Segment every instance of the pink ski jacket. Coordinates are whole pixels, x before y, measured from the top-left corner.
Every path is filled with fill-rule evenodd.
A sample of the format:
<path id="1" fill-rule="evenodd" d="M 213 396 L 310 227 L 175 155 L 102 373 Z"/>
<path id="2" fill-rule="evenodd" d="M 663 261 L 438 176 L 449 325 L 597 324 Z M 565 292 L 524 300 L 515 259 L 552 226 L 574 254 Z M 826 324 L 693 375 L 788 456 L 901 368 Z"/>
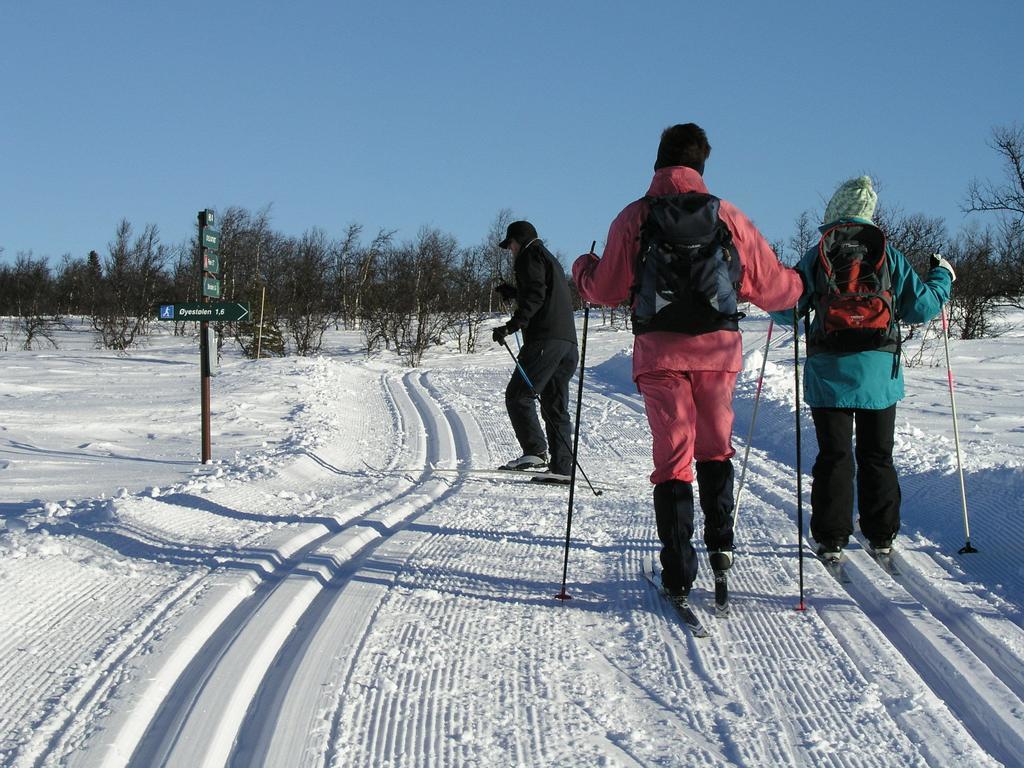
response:
<path id="1" fill-rule="evenodd" d="M 591 303 L 609 306 L 618 305 L 629 299 L 640 245 L 640 229 L 646 217 L 646 205 L 642 199 L 627 205 L 611 223 L 602 259 L 593 254 L 583 254 L 573 263 L 572 274 L 581 296 Z M 783 266 L 763 236 L 746 216 L 727 200 L 720 203 L 720 217 L 729 227 L 743 267 L 738 297 L 740 301 L 749 301 L 767 312 L 793 308 L 803 291 L 801 278 L 795 270 Z M 742 349 L 741 334 L 733 331 L 718 331 L 697 335 L 656 331 L 634 337 L 633 381 L 644 373 L 661 370 L 739 372 L 742 367 Z M 701 175 L 688 167 L 674 166 L 657 170 L 646 196 L 656 196 L 692 192 L 708 193 Z"/>

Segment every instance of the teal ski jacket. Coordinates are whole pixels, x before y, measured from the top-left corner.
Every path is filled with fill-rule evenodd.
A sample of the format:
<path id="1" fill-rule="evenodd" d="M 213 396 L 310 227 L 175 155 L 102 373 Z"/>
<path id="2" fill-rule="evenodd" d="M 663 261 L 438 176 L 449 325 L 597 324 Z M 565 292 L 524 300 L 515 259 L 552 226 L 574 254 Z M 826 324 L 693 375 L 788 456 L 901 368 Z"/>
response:
<path id="1" fill-rule="evenodd" d="M 811 407 L 864 409 L 886 409 L 905 397 L 904 379 L 899 353 L 874 350 L 839 354 L 822 352 L 805 359 L 803 380 L 803 400 Z M 905 256 L 891 245 L 887 245 L 895 312 L 899 321 L 911 324 L 925 323 L 936 316 L 950 296 L 952 288 L 952 274 L 943 267 L 933 267 L 924 281 L 919 278 Z M 797 305 L 797 314 L 802 318 L 811 305 L 811 288 L 814 284 L 818 248 L 817 244 L 806 252 L 797 267 L 804 278 L 805 289 Z M 792 310 L 769 313 L 777 323 L 791 326 L 794 322 Z M 857 218 L 844 218 L 820 227 L 822 232 L 839 222 L 873 223 L 868 220 Z M 813 333 L 818 320 L 812 314 L 811 327 Z"/>

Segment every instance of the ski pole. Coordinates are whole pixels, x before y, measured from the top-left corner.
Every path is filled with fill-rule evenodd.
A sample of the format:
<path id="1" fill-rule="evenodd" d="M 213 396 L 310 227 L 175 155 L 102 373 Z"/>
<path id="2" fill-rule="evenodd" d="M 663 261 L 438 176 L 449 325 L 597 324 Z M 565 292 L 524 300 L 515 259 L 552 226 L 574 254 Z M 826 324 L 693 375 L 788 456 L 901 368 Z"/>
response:
<path id="1" fill-rule="evenodd" d="M 584 319 L 583 323 L 576 414 L 572 451 L 573 459 L 573 465 L 570 476 L 570 483 L 567 515 L 566 538 L 564 555 L 561 591 L 554 597 L 563 601 L 571 598 L 566 592 L 567 572 L 571 532 L 576 475 L 578 448 L 583 391 L 589 310 L 589 304 L 584 300 Z M 596 239 L 591 246 L 590 253 L 593 253 L 596 246 Z"/>
<path id="2" fill-rule="evenodd" d="M 754 404 L 744 452 L 744 456 L 734 504 L 734 534 L 738 521 L 738 514 L 740 507 L 740 499 L 743 488 L 751 444 L 762 387 L 774 325 L 774 320 L 770 319 L 762 362 L 756 388 Z"/>
<path id="3" fill-rule="evenodd" d="M 954 382 L 950 359 L 948 340 L 948 324 L 945 306 L 942 306 L 941 313 L 942 330 L 947 366 L 947 373 L 953 422 L 954 438 L 962 503 L 963 521 L 965 533 L 965 545 L 959 550 L 959 554 L 978 553 L 977 549 L 971 545 L 970 537 L 969 519 L 964 480 L 964 476 L 962 463 L 957 418 L 957 413 L 954 392 Z"/>
<path id="4" fill-rule="evenodd" d="M 795 411 L 796 455 L 797 520 L 798 533 L 799 583 L 799 591 L 800 599 L 796 610 L 801 611 L 806 609 L 804 598 L 803 543 L 802 471 L 800 413 L 799 344 L 799 320 L 796 305 L 793 309 L 794 341 L 794 377 Z"/>
<path id="5" fill-rule="evenodd" d="M 530 390 L 533 398 L 539 402 L 542 412 L 546 413 L 542 399 L 516 356 L 512 351 L 507 341 L 503 338 L 501 342 L 513 359 L 520 374 Z M 589 486 L 594 495 L 598 496 L 602 495 L 602 491 L 595 488 L 579 463 L 575 456 L 573 458 L 573 469 L 578 468 Z M 559 434 L 566 448 L 571 451 L 572 447 L 564 436 L 559 431 Z"/>

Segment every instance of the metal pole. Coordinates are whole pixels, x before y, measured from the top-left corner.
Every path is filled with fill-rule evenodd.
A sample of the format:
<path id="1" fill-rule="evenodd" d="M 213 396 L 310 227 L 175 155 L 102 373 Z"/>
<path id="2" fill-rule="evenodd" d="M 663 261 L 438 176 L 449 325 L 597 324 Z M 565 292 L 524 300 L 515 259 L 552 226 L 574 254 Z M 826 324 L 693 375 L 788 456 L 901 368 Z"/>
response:
<path id="1" fill-rule="evenodd" d="M 794 376 L 795 410 L 796 452 L 797 522 L 798 531 L 799 585 L 799 603 L 796 610 L 802 611 L 806 609 L 804 597 L 803 548 L 803 521 L 801 439 L 800 414 L 799 340 L 799 320 L 796 305 L 793 309 L 794 343 Z"/>
<path id="2" fill-rule="evenodd" d="M 744 456 L 734 504 L 734 534 L 738 523 L 741 494 L 743 490 L 749 455 L 759 403 L 774 324 L 774 320 L 770 319 L 762 362 L 756 388 L 754 404 L 744 452 Z"/>
<path id="3" fill-rule="evenodd" d="M 209 323 L 205 321 L 200 321 L 201 389 L 201 463 L 205 465 L 212 460 L 211 419 L 211 407 L 210 382 L 208 332 Z M 203 260 L 203 228 L 206 222 L 206 210 L 198 213 L 198 256 L 200 271 L 201 303 L 209 303 L 209 299 L 202 288 L 205 272 Z"/>
<path id="4" fill-rule="evenodd" d="M 261 355 L 261 347 L 262 331 L 264 314 L 265 286 L 263 286 L 261 290 L 260 316 L 257 331 L 257 341 L 256 360 L 260 359 Z"/>
<path id="5" fill-rule="evenodd" d="M 587 337 L 589 314 L 589 303 L 584 302 L 584 319 L 582 335 L 576 414 L 573 443 L 572 448 L 573 464 L 570 476 L 570 484 L 567 515 L 566 537 L 564 553 L 562 581 L 561 590 L 555 597 L 564 601 L 572 597 L 566 593 L 567 572 L 570 544 L 576 475 L 578 448 L 583 392 Z M 596 239 L 592 244 L 590 252 L 593 253 L 596 246 Z"/>
<path id="6" fill-rule="evenodd" d="M 959 554 L 978 553 L 977 549 L 971 545 L 970 537 L 969 519 L 959 438 L 957 414 L 954 391 L 954 382 L 950 359 L 948 340 L 948 324 L 945 306 L 942 307 L 941 312 L 942 331 L 947 365 L 947 373 L 953 422 L 955 446 L 962 503 L 963 522 L 965 534 L 965 545 L 959 550 Z"/>

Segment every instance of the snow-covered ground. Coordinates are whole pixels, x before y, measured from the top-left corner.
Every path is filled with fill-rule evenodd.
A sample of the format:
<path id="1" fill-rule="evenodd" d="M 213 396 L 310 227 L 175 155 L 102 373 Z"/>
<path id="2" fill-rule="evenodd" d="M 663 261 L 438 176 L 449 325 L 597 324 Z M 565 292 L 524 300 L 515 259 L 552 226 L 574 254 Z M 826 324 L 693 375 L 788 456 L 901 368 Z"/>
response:
<path id="1" fill-rule="evenodd" d="M 15 766 L 726 766 L 976 766 L 1024 764 L 1024 558 L 1022 554 L 1024 334 L 977 342 L 951 342 L 974 555 L 958 555 L 965 536 L 942 346 L 907 373 L 909 395 L 898 411 L 898 459 L 904 495 L 897 577 L 887 574 L 854 542 L 848 551 L 848 583 L 840 584 L 805 550 L 798 554 L 791 333 L 775 329 L 740 507 L 731 618 L 712 618 L 709 570 L 703 565 L 694 599 L 713 635 L 694 640 L 640 573 L 641 560 L 655 552 L 648 432 L 641 402 L 629 381 L 631 335 L 602 326 L 597 311 L 591 317 L 580 445 L 580 463 L 602 495 L 577 482 L 566 588 L 572 599 L 560 602 L 568 492 L 482 472 L 517 453 L 502 401 L 512 362 L 500 346 L 469 356 L 437 351 L 416 370 L 358 354 L 358 336 L 334 333 L 321 358 L 245 361 L 229 351 L 213 384 L 213 464 L 199 466 L 199 369 L 194 341 L 165 335 L 126 358 L 95 350 L 80 327 L 62 337 L 60 350 L 5 353 L 0 388 L 0 691 L 0 764 Z M 737 467 L 743 455 L 768 322 L 759 314 L 743 322 L 748 364 L 736 394 Z M 808 413 L 802 413 L 804 518 L 816 445 Z M 806 610 L 796 611 L 802 572 Z"/>

